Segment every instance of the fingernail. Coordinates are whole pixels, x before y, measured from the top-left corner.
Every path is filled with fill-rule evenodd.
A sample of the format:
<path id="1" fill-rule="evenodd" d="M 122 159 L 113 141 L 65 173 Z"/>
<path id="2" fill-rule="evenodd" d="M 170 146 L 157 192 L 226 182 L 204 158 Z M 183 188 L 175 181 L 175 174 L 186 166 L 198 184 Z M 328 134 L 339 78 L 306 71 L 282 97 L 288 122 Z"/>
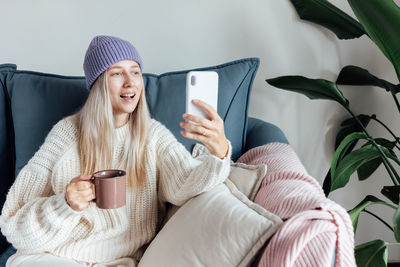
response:
<path id="1" fill-rule="evenodd" d="M 178 124 L 182 127 L 183 127 L 183 123 L 181 122 Z"/>
<path id="2" fill-rule="evenodd" d="M 194 102 L 192 103 L 198 103 L 200 101 L 196 99 L 192 101 Z"/>

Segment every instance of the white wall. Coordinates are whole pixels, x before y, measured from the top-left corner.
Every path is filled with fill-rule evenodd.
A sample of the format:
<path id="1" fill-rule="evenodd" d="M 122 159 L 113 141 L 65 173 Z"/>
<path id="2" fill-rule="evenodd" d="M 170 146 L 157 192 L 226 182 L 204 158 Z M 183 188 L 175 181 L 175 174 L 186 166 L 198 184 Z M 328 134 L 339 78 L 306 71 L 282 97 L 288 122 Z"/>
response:
<path id="1" fill-rule="evenodd" d="M 2 0 L 0 4 L 0 63 L 15 63 L 22 69 L 69 75 L 83 75 L 82 64 L 85 51 L 92 37 L 99 34 L 107 34 L 121 37 L 132 42 L 141 53 L 145 72 L 157 73 L 213 65 L 245 57 L 260 57 L 261 63 L 254 85 L 249 115 L 274 123 L 282 128 L 311 175 L 322 183 L 333 154 L 333 145 L 339 124 L 347 115 L 337 104 L 326 101 L 312 101 L 303 96 L 274 88 L 265 83 L 265 79 L 283 75 L 297 74 L 315 78 L 335 79 L 342 66 L 349 64 L 357 65 L 366 68 L 379 77 L 397 83 L 395 73 L 391 65 L 370 40 L 365 37 L 355 40 L 339 41 L 334 34 L 315 25 L 300 20 L 288 0 L 255 0 L 251 1 L 229 0 L 168 0 L 139 1 L 133 0 L 108 1 L 48 0 L 22 1 Z M 383 89 L 362 87 L 356 88 L 342 88 L 355 112 L 375 113 L 398 133 L 400 132 L 398 120 L 399 115 L 392 100 Z M 339 202 L 347 209 L 352 208 L 368 194 L 377 194 L 388 176 L 381 168 L 372 179 L 360 183 L 352 176 L 351 187 L 332 193 L 331 198 Z M 358 243 L 380 238 L 385 227 L 367 215 L 362 215 L 357 238 Z M 385 217 L 390 222 L 392 212 L 377 207 L 375 211 Z M 346 1 L 335 0 L 334 3 L 351 13 Z M 385 134 L 376 124 L 371 123 L 372 134 Z M 390 252 L 389 258 L 400 259 L 400 250 Z M 391 233 L 386 231 L 383 238 L 387 241 L 393 241 Z"/>

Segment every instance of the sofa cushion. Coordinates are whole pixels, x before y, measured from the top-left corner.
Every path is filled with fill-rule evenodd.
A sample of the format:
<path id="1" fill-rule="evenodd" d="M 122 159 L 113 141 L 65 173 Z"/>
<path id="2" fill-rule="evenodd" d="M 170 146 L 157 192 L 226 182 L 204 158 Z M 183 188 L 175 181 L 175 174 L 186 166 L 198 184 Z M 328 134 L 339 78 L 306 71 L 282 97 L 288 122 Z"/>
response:
<path id="1" fill-rule="evenodd" d="M 8 94 L 6 89 L 6 85 L 5 81 L 8 71 L 12 71 L 16 69 L 16 66 L 12 64 L 5 64 L 0 66 L 0 156 L 1 182 L 2 186 L 0 188 L 0 207 L 2 207 L 5 200 L 8 189 L 13 182 L 12 178 L 14 173 L 14 155 L 13 148 L 14 150 L 12 124 L 10 105 Z M 5 238 L 0 234 L 0 254 L 7 248 L 7 244 Z"/>
<path id="2" fill-rule="evenodd" d="M 28 71 L 15 71 L 9 73 L 6 78 L 8 94 L 10 98 L 13 124 L 14 128 L 16 161 L 15 172 L 15 177 L 22 168 L 39 148 L 48 133 L 54 124 L 64 117 L 78 111 L 85 101 L 88 95 L 88 91 L 85 87 L 85 81 L 83 77 L 71 77 Z"/>
<path id="3" fill-rule="evenodd" d="M 16 65 L 10 64 L 4 64 L 0 66 L 0 166 L 1 170 L 2 184 L 5 185 L 4 180 L 5 177 L 8 177 L 13 174 L 13 163 L 14 159 L 13 157 L 14 153 L 13 136 L 10 103 L 7 90 L 6 89 L 6 84 L 5 80 L 7 76 L 7 73 L 10 69 L 11 71 L 16 69 Z M 6 191 L 1 186 L 0 191 L 0 205 L 2 205 L 5 199 L 5 195 Z"/>
<path id="4" fill-rule="evenodd" d="M 154 266 L 249 266 L 255 256 L 265 243 L 279 227 L 282 222 L 279 217 L 269 212 L 252 202 L 236 189 L 233 183 L 228 180 L 224 184 L 220 185 L 209 191 L 196 196 L 183 205 L 172 217 L 160 231 L 150 244 L 139 263 L 139 267 Z"/>
<path id="5" fill-rule="evenodd" d="M 9 70 L 6 79 L 7 89 L 10 99 L 15 139 L 15 176 L 39 148 L 50 129 L 58 120 L 75 112 L 81 107 L 87 98 L 88 92 L 85 86 L 84 77 L 72 77 L 28 71 Z M 260 61 L 256 58 L 248 58 L 210 67 L 195 69 L 196 70 L 215 70 L 219 75 L 219 89 L 218 112 L 225 122 L 225 131 L 227 138 L 231 141 L 233 149 L 232 158 L 237 159 L 240 155 L 244 146 L 247 122 L 247 113 L 251 86 Z M 190 152 L 196 141 L 181 137 L 179 123 L 185 110 L 185 91 L 186 73 L 192 70 L 185 70 L 158 75 L 150 74 L 143 74 L 149 108 L 153 117 L 161 122 L 169 128 L 177 138 Z"/>
<path id="6" fill-rule="evenodd" d="M 267 144 L 275 142 L 289 144 L 288 140 L 282 130 L 275 125 L 261 120 L 256 118 L 248 117 L 248 124 L 247 131 L 246 144 L 244 149 L 241 154 L 243 154 L 253 148 Z"/>
<path id="7" fill-rule="evenodd" d="M 9 246 L 0 256 L 0 266 L 6 266 L 6 263 L 9 257 L 16 253 L 16 249 L 12 246 Z"/>

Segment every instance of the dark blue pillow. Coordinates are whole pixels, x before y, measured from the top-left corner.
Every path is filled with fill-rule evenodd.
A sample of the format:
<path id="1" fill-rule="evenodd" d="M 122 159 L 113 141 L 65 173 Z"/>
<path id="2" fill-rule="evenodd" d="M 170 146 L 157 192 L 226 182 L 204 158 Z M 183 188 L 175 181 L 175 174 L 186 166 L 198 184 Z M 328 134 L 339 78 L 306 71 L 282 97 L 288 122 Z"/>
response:
<path id="1" fill-rule="evenodd" d="M 48 133 L 54 124 L 64 117 L 74 113 L 82 106 L 87 98 L 88 94 L 83 77 L 71 77 L 28 71 L 18 71 L 8 72 L 6 79 L 7 89 L 10 100 L 15 142 L 15 177 L 39 148 Z"/>

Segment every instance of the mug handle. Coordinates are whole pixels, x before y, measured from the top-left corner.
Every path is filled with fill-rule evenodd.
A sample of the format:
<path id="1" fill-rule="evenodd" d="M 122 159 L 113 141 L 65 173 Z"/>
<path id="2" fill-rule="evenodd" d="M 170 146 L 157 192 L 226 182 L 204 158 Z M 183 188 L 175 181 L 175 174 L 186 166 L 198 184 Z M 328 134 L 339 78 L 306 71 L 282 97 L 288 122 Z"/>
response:
<path id="1" fill-rule="evenodd" d="M 93 185 L 92 189 L 94 192 L 95 198 L 91 201 L 96 202 L 96 197 L 95 182 L 95 177 L 92 175 L 91 179 L 88 181 Z"/>

